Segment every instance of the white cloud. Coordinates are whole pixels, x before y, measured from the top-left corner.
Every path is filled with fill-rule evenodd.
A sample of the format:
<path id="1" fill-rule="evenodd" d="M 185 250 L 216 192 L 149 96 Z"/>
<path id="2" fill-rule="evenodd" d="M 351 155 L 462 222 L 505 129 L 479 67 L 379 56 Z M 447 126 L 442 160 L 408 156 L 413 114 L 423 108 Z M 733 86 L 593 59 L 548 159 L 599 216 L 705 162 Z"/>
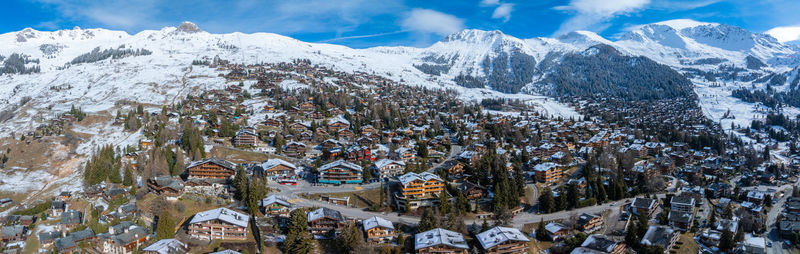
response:
<path id="1" fill-rule="evenodd" d="M 776 38 L 781 43 L 792 41 L 800 40 L 800 25 L 796 26 L 788 26 L 776 27 L 769 30 L 764 33 L 771 35 Z"/>
<path id="2" fill-rule="evenodd" d="M 499 5 L 499 0 L 483 0 L 480 2 L 480 6 L 485 7 L 490 6 L 494 6 Z"/>
<path id="3" fill-rule="evenodd" d="M 498 6 L 494 11 L 492 15 L 493 20 L 494 19 L 503 18 L 503 22 L 505 22 L 509 21 L 511 17 L 511 13 L 513 10 L 514 4 L 508 3 L 503 3 Z"/>
<path id="4" fill-rule="evenodd" d="M 402 21 L 401 26 L 404 30 L 425 33 L 430 33 L 442 36 L 448 35 L 464 29 L 464 20 L 456 17 L 452 15 L 428 9 L 412 9 Z"/>
<path id="5" fill-rule="evenodd" d="M 565 21 L 553 35 L 561 35 L 573 31 L 587 29 L 589 30 L 600 31 L 608 27 L 608 24 L 603 24 L 615 16 L 631 13 L 644 7 L 650 4 L 650 0 L 572 0 L 568 5 L 555 7 L 555 9 L 575 14 L 574 16 Z"/>

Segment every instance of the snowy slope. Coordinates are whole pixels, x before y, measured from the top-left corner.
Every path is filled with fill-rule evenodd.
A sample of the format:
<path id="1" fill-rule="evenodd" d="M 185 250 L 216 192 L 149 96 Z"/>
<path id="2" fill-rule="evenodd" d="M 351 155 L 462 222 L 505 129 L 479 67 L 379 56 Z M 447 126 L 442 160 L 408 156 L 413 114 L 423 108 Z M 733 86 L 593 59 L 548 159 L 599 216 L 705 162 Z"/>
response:
<path id="1" fill-rule="evenodd" d="M 66 109 L 73 103 L 91 112 L 110 110 L 120 101 L 135 101 L 159 105 L 171 103 L 177 99 L 204 89 L 220 88 L 225 84 L 212 69 L 188 65 L 194 59 L 219 57 L 242 63 L 277 62 L 305 59 L 343 71 L 362 71 L 373 72 L 410 85 L 455 89 L 461 92 L 463 99 L 476 100 L 487 97 L 509 97 L 497 90 L 508 92 L 524 85 L 528 88 L 539 86 L 538 82 L 546 75 L 547 66 L 558 65 L 561 55 L 583 51 L 597 44 L 610 45 L 626 55 L 645 56 L 682 72 L 717 72 L 722 66 L 733 66 L 743 69 L 739 74 L 764 76 L 772 73 L 789 76 L 800 60 L 798 47 L 781 44 L 771 37 L 727 25 L 686 20 L 672 20 L 640 26 L 612 41 L 591 32 L 577 31 L 555 38 L 539 38 L 521 39 L 495 31 L 467 30 L 451 35 L 426 48 L 400 47 L 378 47 L 366 49 L 354 49 L 339 45 L 308 43 L 280 35 L 265 33 L 246 34 L 240 33 L 210 34 L 189 23 L 157 30 L 142 31 L 134 35 L 103 29 L 76 29 L 47 32 L 30 29 L 0 35 L 0 56 L 7 56 L 18 52 L 38 61 L 42 73 L 27 75 L 4 75 L 0 78 L 0 107 L 0 111 L 14 111 L 15 117 L 0 125 L 0 130 L 19 130 L 19 126 L 36 126 L 31 116 L 46 109 Z M 70 65 L 72 59 L 95 49 L 147 49 L 153 54 Z M 460 74 L 480 83 L 490 79 L 521 83 L 512 89 L 501 87 L 497 84 L 479 84 L 469 89 L 453 80 Z M 752 80 L 743 81 L 720 78 L 713 81 L 692 79 L 701 88 L 705 83 L 739 87 L 762 86 Z M 763 68 L 747 68 L 749 57 L 765 64 Z M 550 109 L 566 107 L 551 100 L 541 108 Z M 19 102 L 32 98 L 25 106 L 19 108 Z M 528 99 L 542 101 L 538 95 L 532 94 Z M 533 93 L 538 89 L 522 89 L 522 93 Z M 711 107 L 713 103 L 702 103 Z"/>

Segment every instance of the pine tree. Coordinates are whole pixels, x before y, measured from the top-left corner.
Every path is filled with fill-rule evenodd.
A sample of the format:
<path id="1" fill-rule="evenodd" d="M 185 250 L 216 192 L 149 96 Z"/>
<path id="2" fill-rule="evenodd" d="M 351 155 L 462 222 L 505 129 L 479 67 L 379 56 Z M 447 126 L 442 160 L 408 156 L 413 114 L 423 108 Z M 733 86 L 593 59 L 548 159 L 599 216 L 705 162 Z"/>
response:
<path id="1" fill-rule="evenodd" d="M 720 237 L 719 245 L 718 246 L 721 252 L 726 252 L 733 248 L 735 243 L 733 239 L 733 235 L 731 231 L 729 229 L 725 228 L 722 233 Z"/>
<path id="2" fill-rule="evenodd" d="M 162 211 L 161 215 L 159 215 L 157 224 L 156 239 L 157 240 L 165 239 L 174 238 L 174 233 L 175 223 L 172 219 L 168 211 Z"/>
<path id="3" fill-rule="evenodd" d="M 541 218 L 535 233 L 536 239 L 540 241 L 547 241 L 551 240 L 547 233 L 543 219 L 544 218 Z"/>
<path id="4" fill-rule="evenodd" d="M 424 209 L 421 216 L 420 221 L 417 228 L 417 232 L 423 232 L 434 229 L 438 227 L 438 221 L 430 211 L 429 209 Z"/>
<path id="5" fill-rule="evenodd" d="M 241 201 L 245 201 L 247 189 L 249 182 L 245 171 L 243 167 L 238 165 L 236 174 L 234 178 L 234 186 L 237 190 L 235 194 L 234 198 Z"/>
<path id="6" fill-rule="evenodd" d="M 125 186 L 129 186 L 133 185 L 133 177 L 132 170 L 130 165 L 127 165 L 125 168 L 124 176 L 123 181 L 123 185 Z"/>
<path id="7" fill-rule="evenodd" d="M 304 254 L 310 253 L 313 247 L 311 239 L 307 231 L 308 226 L 306 213 L 301 209 L 295 209 L 290 214 L 290 219 L 288 227 L 288 230 L 284 244 L 285 248 L 285 253 Z"/>
<path id="8" fill-rule="evenodd" d="M 449 214 L 451 209 L 450 206 L 448 193 L 447 193 L 446 189 L 444 189 L 440 192 L 439 207 L 439 214 L 443 216 Z"/>
<path id="9" fill-rule="evenodd" d="M 356 225 L 351 223 L 335 238 L 336 247 L 339 249 L 339 253 L 355 253 L 360 248 L 363 243 L 363 237 L 360 230 Z"/>
<path id="10" fill-rule="evenodd" d="M 549 187 L 545 187 L 541 192 L 541 193 L 538 199 L 539 211 L 542 213 L 550 213 L 554 211 L 554 201 L 553 194 L 550 188 Z"/>

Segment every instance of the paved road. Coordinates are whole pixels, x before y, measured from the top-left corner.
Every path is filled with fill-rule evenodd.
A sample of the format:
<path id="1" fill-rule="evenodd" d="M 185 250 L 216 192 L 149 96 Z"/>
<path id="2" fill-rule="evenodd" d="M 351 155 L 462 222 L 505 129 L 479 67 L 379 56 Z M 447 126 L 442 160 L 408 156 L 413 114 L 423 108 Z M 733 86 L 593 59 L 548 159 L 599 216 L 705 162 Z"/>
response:
<path id="1" fill-rule="evenodd" d="M 773 205 L 767 215 L 767 231 L 768 233 L 767 238 L 767 242 L 772 244 L 772 247 L 767 250 L 767 254 L 777 254 L 786 253 L 789 251 L 783 249 L 782 238 L 780 238 L 776 224 L 778 215 L 784 210 L 783 206 L 788 197 L 791 195 L 792 188 L 792 184 L 787 184 L 779 187 L 778 191 L 784 190 L 784 196 L 778 199 L 777 203 Z"/>

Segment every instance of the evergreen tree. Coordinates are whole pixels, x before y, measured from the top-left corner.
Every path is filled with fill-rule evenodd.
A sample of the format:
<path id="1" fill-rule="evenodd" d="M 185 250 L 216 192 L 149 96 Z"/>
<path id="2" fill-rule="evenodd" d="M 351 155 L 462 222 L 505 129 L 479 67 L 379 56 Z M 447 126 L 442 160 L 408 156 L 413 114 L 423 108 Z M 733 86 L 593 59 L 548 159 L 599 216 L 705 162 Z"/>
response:
<path id="1" fill-rule="evenodd" d="M 537 240 L 542 241 L 547 241 L 551 240 L 548 234 L 547 233 L 543 219 L 544 218 L 541 218 L 535 234 Z"/>
<path id="2" fill-rule="evenodd" d="M 245 171 L 243 167 L 238 165 L 236 174 L 234 178 L 234 187 L 235 187 L 237 191 L 235 193 L 234 198 L 241 201 L 245 201 L 247 189 L 249 182 Z"/>
<path id="3" fill-rule="evenodd" d="M 538 198 L 539 204 L 538 202 L 539 210 L 542 213 L 550 213 L 554 211 L 554 206 L 555 208 L 553 194 L 550 188 L 548 187 L 544 187 L 546 188 L 543 188 Z"/>
<path id="4" fill-rule="evenodd" d="M 421 216 L 420 221 L 417 228 L 417 232 L 423 232 L 434 229 L 438 227 L 438 221 L 430 211 L 429 209 L 424 209 Z"/>
<path id="5" fill-rule="evenodd" d="M 175 223 L 172 219 L 168 211 L 163 211 L 158 217 L 157 227 L 156 234 L 156 240 L 174 238 Z"/>
<path id="6" fill-rule="evenodd" d="M 130 165 L 126 165 L 124 175 L 123 182 L 122 182 L 124 186 L 129 186 L 133 185 L 133 177 L 132 170 Z"/>
<path id="7" fill-rule="evenodd" d="M 356 253 L 362 247 L 363 243 L 363 237 L 361 232 L 356 225 L 351 223 L 335 238 L 336 247 L 339 249 L 339 253 Z"/>
<path id="8" fill-rule="evenodd" d="M 719 247 L 720 251 L 725 252 L 729 251 L 735 247 L 735 243 L 733 238 L 733 234 L 729 229 L 725 228 L 722 233 L 720 237 L 720 239 L 718 247 Z"/>
<path id="9" fill-rule="evenodd" d="M 439 205 L 439 211 L 442 216 L 449 214 L 451 209 L 450 206 L 448 194 L 446 190 L 447 189 L 443 189 L 440 194 Z"/>
<path id="10" fill-rule="evenodd" d="M 284 244 L 285 249 L 284 253 L 305 254 L 310 253 L 313 247 L 312 241 L 307 231 L 308 226 L 306 213 L 301 209 L 295 209 L 290 214 L 290 220 L 288 226 L 288 230 Z"/>

